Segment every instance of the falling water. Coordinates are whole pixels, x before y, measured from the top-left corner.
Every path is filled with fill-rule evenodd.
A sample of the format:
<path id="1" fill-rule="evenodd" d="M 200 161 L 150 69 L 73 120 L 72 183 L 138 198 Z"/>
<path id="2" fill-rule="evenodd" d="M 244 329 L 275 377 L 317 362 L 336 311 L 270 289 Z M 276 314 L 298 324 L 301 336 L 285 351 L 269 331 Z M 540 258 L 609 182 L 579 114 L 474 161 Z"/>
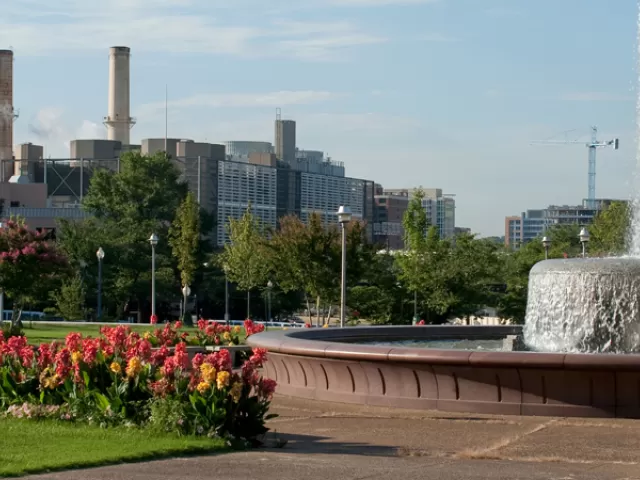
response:
<path id="1" fill-rule="evenodd" d="M 639 5 L 639 11 L 637 25 L 637 33 L 636 72 L 637 76 L 636 91 L 636 171 L 634 177 L 634 195 L 630 202 L 631 210 L 631 222 L 628 241 L 630 257 L 640 257 L 640 2 Z"/>
<path id="2" fill-rule="evenodd" d="M 605 258 L 601 259 L 590 259 L 550 260 L 538 263 L 531 269 L 524 336 L 527 345 L 537 351 L 560 352 L 588 352 L 627 353 L 640 352 L 640 258 Z"/>

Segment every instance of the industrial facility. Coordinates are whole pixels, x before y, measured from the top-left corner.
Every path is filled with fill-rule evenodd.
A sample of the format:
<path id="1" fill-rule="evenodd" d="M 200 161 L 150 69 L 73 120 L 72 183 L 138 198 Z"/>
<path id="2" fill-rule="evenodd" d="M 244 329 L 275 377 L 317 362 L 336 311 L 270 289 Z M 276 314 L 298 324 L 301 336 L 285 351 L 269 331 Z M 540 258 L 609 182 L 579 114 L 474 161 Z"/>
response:
<path id="1" fill-rule="evenodd" d="M 88 215 L 80 207 L 89 187 L 92 175 L 99 169 L 119 170 L 119 156 L 126 151 L 139 151 L 143 154 L 167 153 L 175 164 L 202 207 L 214 217 L 216 226 L 211 238 L 219 247 L 228 241 L 227 226 L 229 218 L 239 218 L 250 204 L 256 215 L 265 226 L 276 228 L 280 217 L 292 214 L 306 222 L 312 213 L 319 213 L 326 225 L 336 223 L 335 213 L 340 205 L 350 205 L 354 218 L 366 221 L 369 238 L 374 241 L 388 241 L 390 220 L 382 196 L 388 192 L 377 191 L 374 181 L 347 177 L 343 163 L 335 161 L 322 151 L 299 149 L 296 140 L 296 121 L 282 118 L 279 108 L 276 113 L 273 142 L 243 140 L 208 143 L 179 138 L 146 138 L 136 144 L 131 142 L 131 130 L 136 122 L 131 113 L 130 47 L 119 46 L 110 48 L 107 114 L 103 119 L 107 139 L 71 139 L 69 157 L 62 159 L 44 159 L 44 147 L 27 143 L 13 147 L 13 125 L 16 115 L 13 105 L 13 52 L 0 50 L 0 197 L 6 202 L 2 217 L 21 216 L 34 228 L 54 229 L 59 218 L 80 219 Z M 442 236 L 453 235 L 455 201 L 435 188 L 425 207 L 432 222 L 440 227 Z M 404 198 L 408 202 L 408 189 Z"/>

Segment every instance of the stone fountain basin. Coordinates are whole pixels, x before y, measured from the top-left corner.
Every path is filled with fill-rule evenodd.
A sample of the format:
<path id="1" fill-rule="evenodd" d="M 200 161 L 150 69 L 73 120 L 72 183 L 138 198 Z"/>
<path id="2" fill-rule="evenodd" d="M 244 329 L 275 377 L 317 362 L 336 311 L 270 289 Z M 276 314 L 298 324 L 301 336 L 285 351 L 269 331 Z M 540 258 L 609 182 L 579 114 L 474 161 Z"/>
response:
<path id="1" fill-rule="evenodd" d="M 416 409 L 493 414 L 591 417 L 615 417 L 640 418 L 640 355 L 612 355 L 452 350 L 369 345 L 346 343 L 356 340 L 424 339 L 445 338 L 496 338 L 522 334 L 520 326 L 392 326 L 336 329 L 312 329 L 265 332 L 249 337 L 246 342 L 251 346 L 269 349 L 268 359 L 263 374 L 278 383 L 277 393 L 288 396 L 326 401 Z"/>

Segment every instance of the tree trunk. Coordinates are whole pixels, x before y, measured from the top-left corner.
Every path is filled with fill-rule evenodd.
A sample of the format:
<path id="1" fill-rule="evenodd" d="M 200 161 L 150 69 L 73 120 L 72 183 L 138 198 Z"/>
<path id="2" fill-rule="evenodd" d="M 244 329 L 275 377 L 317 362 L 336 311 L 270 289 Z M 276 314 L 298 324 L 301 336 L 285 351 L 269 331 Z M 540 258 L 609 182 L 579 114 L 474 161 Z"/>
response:
<path id="1" fill-rule="evenodd" d="M 310 302 L 308 295 L 305 294 L 305 299 L 307 307 L 307 310 L 308 322 L 310 326 L 312 323 L 311 307 Z"/>
<path id="2" fill-rule="evenodd" d="M 246 318 L 249 319 L 250 319 L 250 290 L 251 289 L 247 290 L 247 313 Z"/>
<path id="3" fill-rule="evenodd" d="M 23 328 L 23 324 L 21 318 L 22 313 L 23 309 L 22 306 L 15 302 L 14 301 L 14 305 L 12 313 L 11 326 L 12 329 L 17 328 L 17 329 L 21 329 Z"/>
<path id="4" fill-rule="evenodd" d="M 321 298 L 322 297 L 318 296 L 316 298 L 316 326 L 320 326 L 320 310 Z"/>
<path id="5" fill-rule="evenodd" d="M 329 324 L 332 317 L 332 305 L 329 305 L 328 308 L 327 316 L 326 320 L 324 324 Z"/>

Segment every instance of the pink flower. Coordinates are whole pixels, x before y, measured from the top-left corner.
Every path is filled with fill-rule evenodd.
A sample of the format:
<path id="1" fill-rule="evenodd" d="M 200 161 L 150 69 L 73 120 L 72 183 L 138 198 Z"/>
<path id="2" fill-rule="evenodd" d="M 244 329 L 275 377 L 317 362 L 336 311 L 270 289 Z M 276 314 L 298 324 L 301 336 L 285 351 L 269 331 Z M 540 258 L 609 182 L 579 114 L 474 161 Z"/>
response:
<path id="1" fill-rule="evenodd" d="M 197 353 L 194 357 L 192 361 L 192 367 L 194 370 L 198 370 L 203 363 L 204 363 L 205 357 L 202 353 Z"/>
<path id="2" fill-rule="evenodd" d="M 82 334 L 75 332 L 71 332 L 66 336 L 65 343 L 66 347 L 72 352 L 80 350 L 80 345 L 82 341 Z"/>
<path id="3" fill-rule="evenodd" d="M 181 329 L 183 327 L 183 323 L 180 321 L 176 321 L 175 324 L 175 329 Z"/>
<path id="4" fill-rule="evenodd" d="M 153 314 L 150 318 L 150 324 L 152 324 L 154 325 L 158 323 L 158 319 L 157 315 Z"/>
<path id="5" fill-rule="evenodd" d="M 420 320 L 416 325 L 421 325 L 419 326 L 425 325 L 425 321 L 424 320 Z"/>

